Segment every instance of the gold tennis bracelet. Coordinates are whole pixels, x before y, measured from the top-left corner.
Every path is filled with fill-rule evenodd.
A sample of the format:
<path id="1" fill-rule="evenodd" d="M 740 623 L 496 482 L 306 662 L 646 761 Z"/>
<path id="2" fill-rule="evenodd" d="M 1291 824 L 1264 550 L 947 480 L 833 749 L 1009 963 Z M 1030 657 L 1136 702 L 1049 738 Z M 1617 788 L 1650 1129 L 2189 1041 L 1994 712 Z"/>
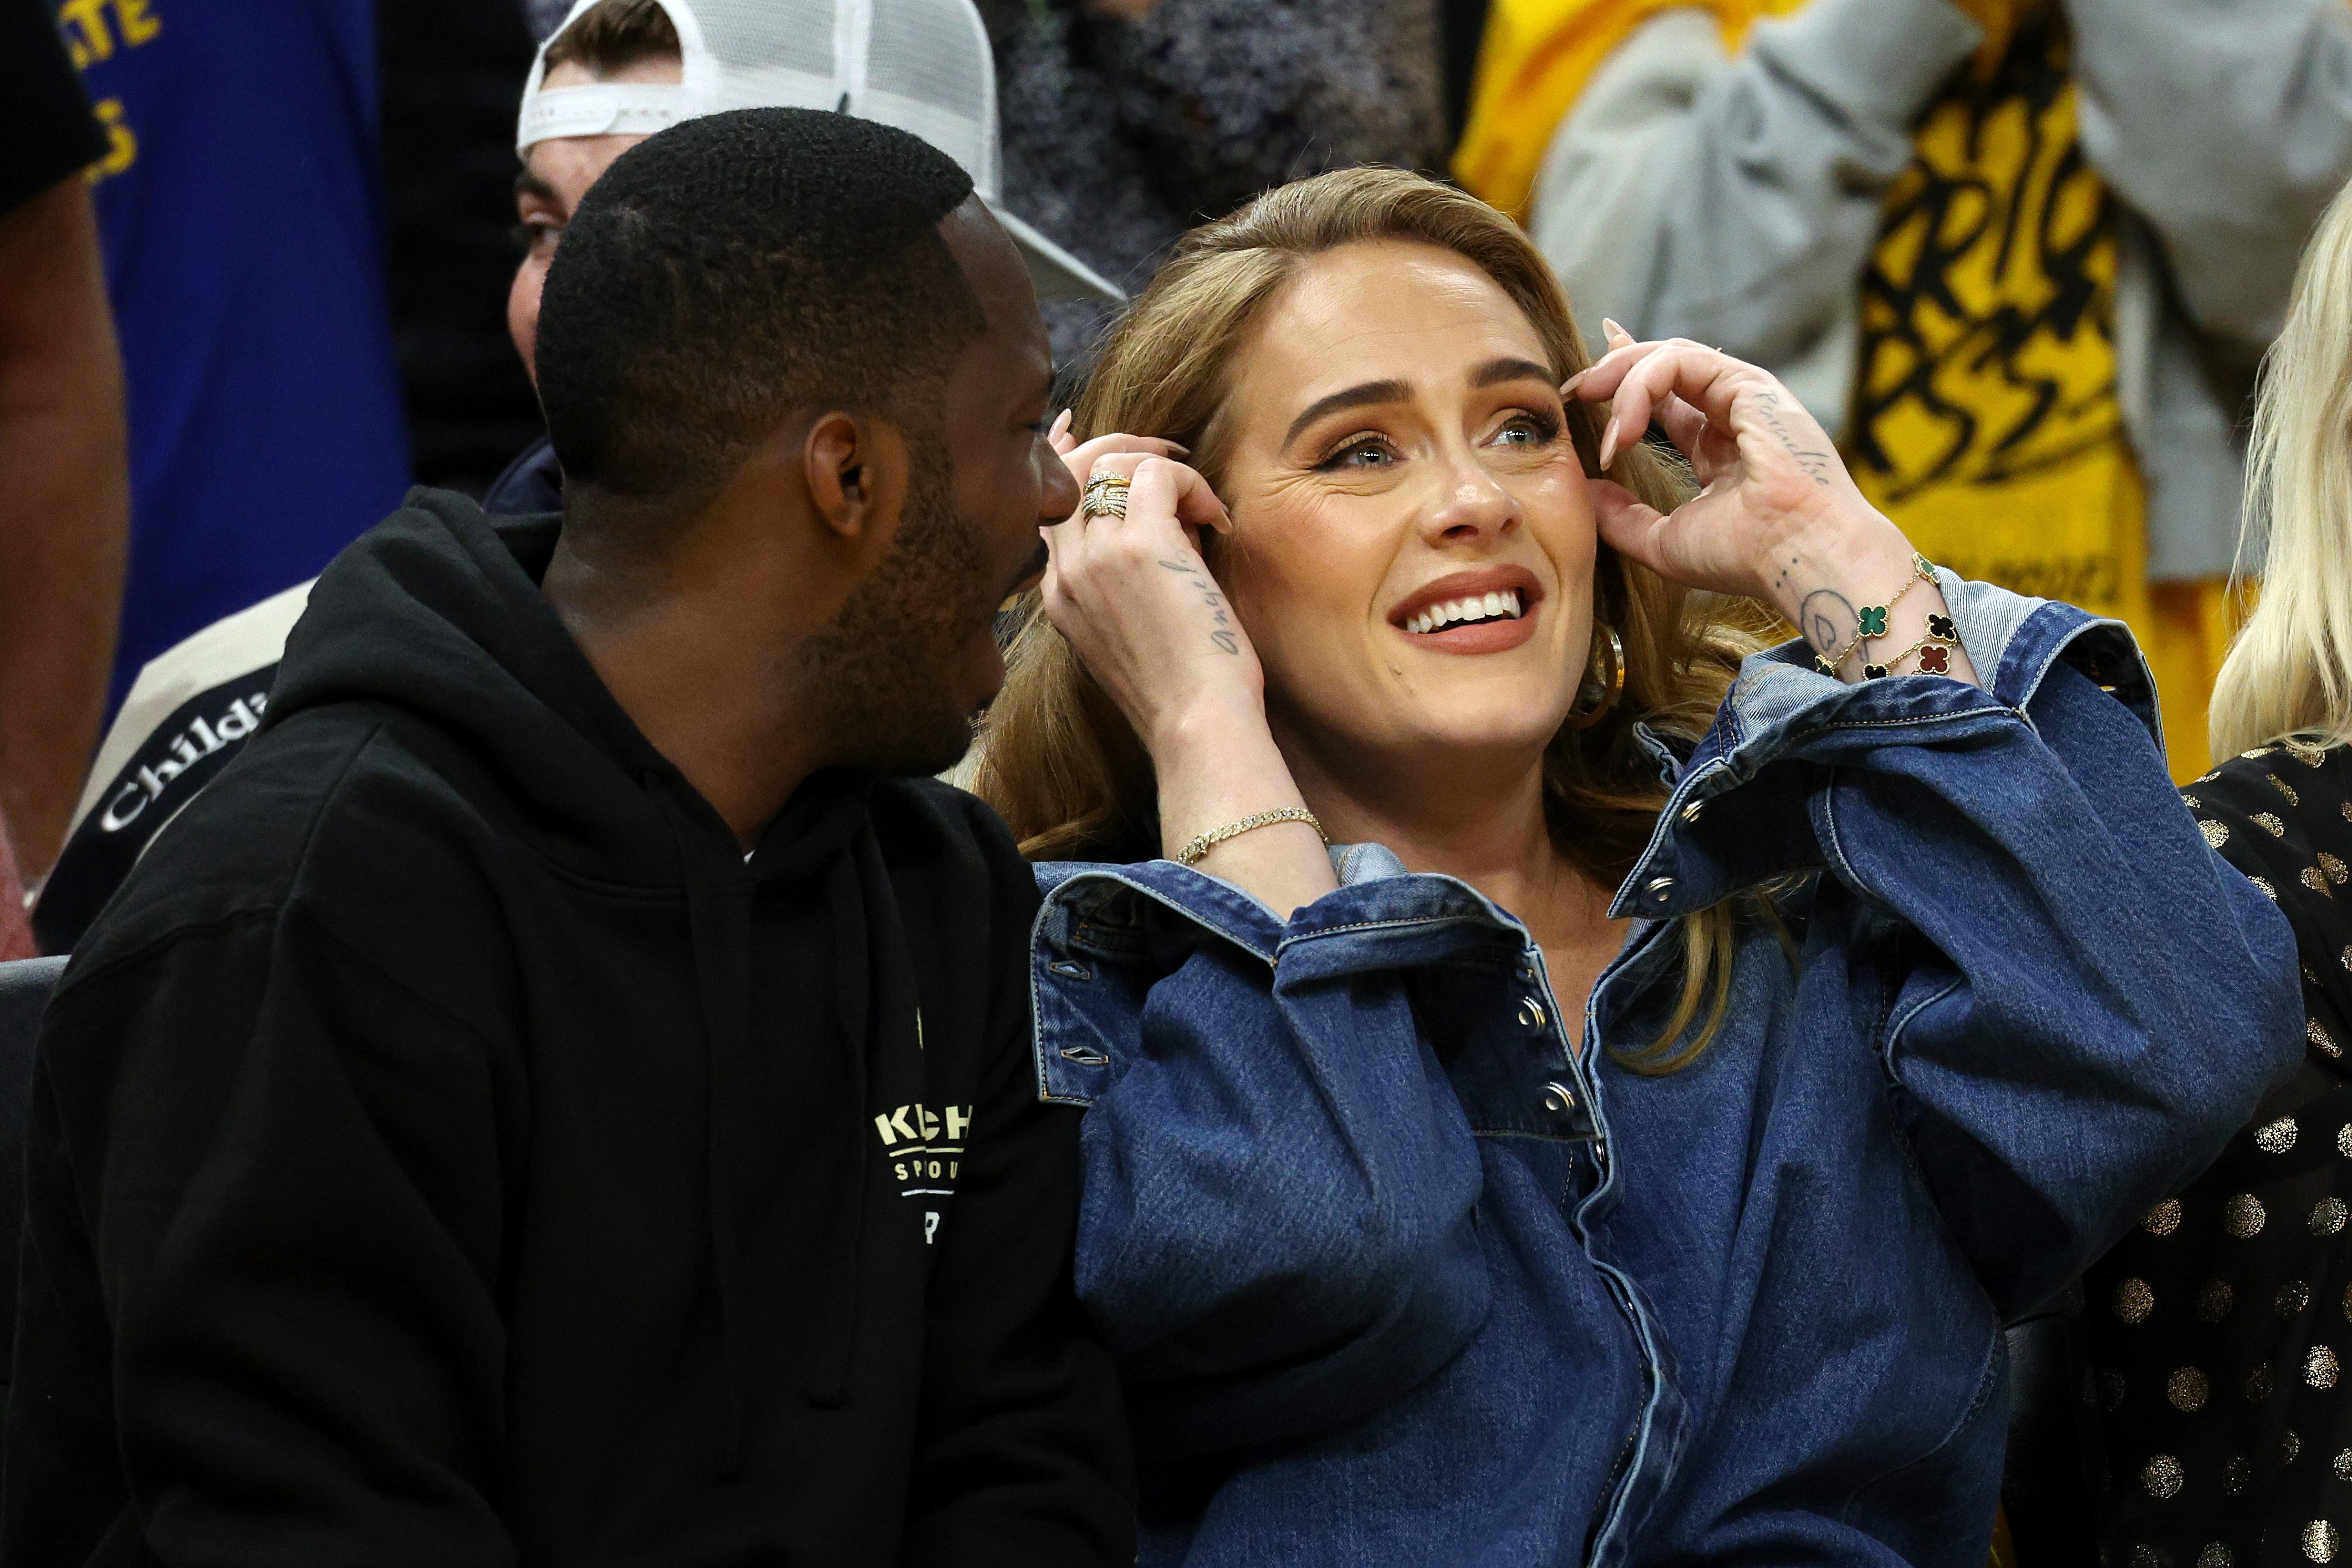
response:
<path id="1" fill-rule="evenodd" d="M 1175 858 L 1180 865 L 1193 866 L 1218 844 L 1257 829 L 1282 821 L 1302 821 L 1314 828 L 1328 848 L 1328 837 L 1319 821 L 1311 811 L 1303 807 L 1286 807 L 1255 813 L 1198 835 L 1182 847 Z"/>

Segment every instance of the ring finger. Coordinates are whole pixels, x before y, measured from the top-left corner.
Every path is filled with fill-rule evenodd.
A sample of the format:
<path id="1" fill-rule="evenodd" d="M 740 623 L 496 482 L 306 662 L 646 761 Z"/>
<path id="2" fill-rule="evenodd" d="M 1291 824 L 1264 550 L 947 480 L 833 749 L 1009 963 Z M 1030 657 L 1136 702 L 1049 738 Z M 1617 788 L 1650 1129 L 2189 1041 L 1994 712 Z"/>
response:
<path id="1" fill-rule="evenodd" d="M 1124 516 L 1124 496 L 1138 469 L 1152 454 L 1117 451 L 1098 455 L 1091 465 L 1082 497 L 1078 518 L 1089 521 L 1103 518 L 1117 518 Z M 1119 498 L 1116 511 L 1102 507 L 1095 498 L 1101 493 L 1097 486 L 1114 490 Z M 1107 486 L 1106 481 L 1117 482 Z"/>

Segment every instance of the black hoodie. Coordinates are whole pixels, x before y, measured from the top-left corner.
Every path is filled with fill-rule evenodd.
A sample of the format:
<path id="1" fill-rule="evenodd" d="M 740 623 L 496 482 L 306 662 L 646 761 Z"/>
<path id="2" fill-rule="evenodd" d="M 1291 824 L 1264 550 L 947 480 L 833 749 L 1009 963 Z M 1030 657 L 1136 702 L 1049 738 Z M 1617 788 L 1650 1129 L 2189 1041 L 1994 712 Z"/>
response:
<path id="1" fill-rule="evenodd" d="M 80 945 L 44 1027 L 28 1135 L 28 1229 L 16 1377 L 8 1407 L 0 1558 L 8 1563 L 378 1564 L 1124 1564 L 1133 1561 L 1130 1481 L 1113 1375 L 1071 1292 L 1077 1113 L 1040 1104 L 1029 1057 L 1025 952 L 1034 884 L 999 821 L 974 800 L 933 782 L 820 774 L 799 789 L 747 862 L 726 826 L 614 703 L 539 591 L 559 519 L 495 526 L 459 497 L 421 491 L 328 570 L 289 643 L 263 730 L 153 846 Z"/>

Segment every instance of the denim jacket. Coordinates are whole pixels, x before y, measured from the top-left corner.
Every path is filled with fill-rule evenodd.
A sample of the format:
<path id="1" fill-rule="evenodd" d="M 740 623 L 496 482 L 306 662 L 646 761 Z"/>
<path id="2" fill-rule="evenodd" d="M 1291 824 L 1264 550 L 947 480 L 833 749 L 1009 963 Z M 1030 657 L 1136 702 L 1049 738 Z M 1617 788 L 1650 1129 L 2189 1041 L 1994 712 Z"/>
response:
<path id="1" fill-rule="evenodd" d="M 2302 1050 L 2295 947 L 2280 913 L 2209 849 L 2165 775 L 2146 666 L 2120 624 L 1947 576 L 1943 587 L 1986 689 L 1925 675 L 1846 685 L 1815 673 L 1798 644 L 1750 658 L 1706 737 L 1686 755 L 1649 737 L 1673 795 L 1614 907 L 1633 925 L 1570 1035 L 1526 927 L 1458 880 L 1411 873 L 1378 845 L 1334 853 L 1344 885 L 1284 921 L 1229 884 L 1174 864 L 1046 865 L 1032 964 L 1042 1094 L 1088 1109 L 1077 1282 L 1122 1362 L 1146 1472 L 1145 1564 L 1981 1563 L 1990 1542 L 2006 1427 L 2001 1322 L 2045 1299 L 2214 1155 Z M 1685 917 L 1735 893 L 1769 890 L 1780 920 L 1739 923 L 1727 1022 L 1695 1064 L 1662 1077 L 1623 1064 L 1661 1032 L 1679 992 Z"/>

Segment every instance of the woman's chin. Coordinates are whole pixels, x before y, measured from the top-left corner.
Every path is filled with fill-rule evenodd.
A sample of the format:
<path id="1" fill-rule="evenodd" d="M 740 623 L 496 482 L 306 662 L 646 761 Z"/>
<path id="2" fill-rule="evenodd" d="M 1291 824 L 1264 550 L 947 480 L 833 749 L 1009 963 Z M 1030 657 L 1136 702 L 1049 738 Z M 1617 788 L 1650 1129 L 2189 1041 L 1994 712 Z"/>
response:
<path id="1" fill-rule="evenodd" d="M 1501 765 L 1517 757 L 1538 758 L 1558 733 L 1563 711 L 1552 693 L 1527 692 L 1515 702 L 1495 693 L 1464 695 L 1464 701 L 1448 704 L 1439 694 L 1435 702 L 1416 705 L 1422 710 L 1407 716 L 1399 738 L 1412 751 L 1491 759 Z"/>

